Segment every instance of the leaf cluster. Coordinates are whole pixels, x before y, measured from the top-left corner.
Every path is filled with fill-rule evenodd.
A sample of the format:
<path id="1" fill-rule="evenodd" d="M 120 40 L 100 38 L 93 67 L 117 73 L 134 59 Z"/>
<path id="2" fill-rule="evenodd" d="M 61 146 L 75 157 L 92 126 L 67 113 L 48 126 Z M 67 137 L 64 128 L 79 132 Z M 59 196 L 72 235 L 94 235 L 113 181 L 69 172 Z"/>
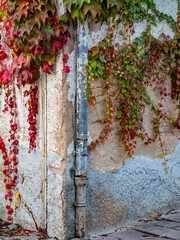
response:
<path id="1" fill-rule="evenodd" d="M 13 58 L 13 64 L 12 68 L 14 76 L 18 76 L 19 81 L 19 85 L 24 84 L 36 81 L 40 76 L 40 69 L 42 66 L 43 72 L 50 73 L 55 62 L 55 58 L 58 51 L 61 50 L 66 43 L 67 39 L 70 35 L 68 31 L 67 17 L 65 16 L 58 17 L 55 6 L 48 0 L 34 0 L 30 1 L 14 0 L 7 1 L 3 0 L 1 4 L 1 14 L 3 11 L 3 26 L 6 30 L 6 34 L 7 44 L 10 48 L 12 52 Z"/>
<path id="2" fill-rule="evenodd" d="M 114 20 L 118 16 L 124 24 L 128 23 L 132 23 L 135 21 L 141 21 L 146 18 L 147 21 L 156 24 L 156 17 L 161 21 L 165 19 L 171 26 L 175 27 L 175 22 L 172 17 L 157 10 L 155 4 L 153 0 L 62 0 L 65 6 L 69 12 L 73 20 L 78 19 L 82 23 L 86 17 L 91 17 L 92 20 L 100 21 L 100 22 L 104 21 L 108 21 L 111 16 Z"/>
<path id="3" fill-rule="evenodd" d="M 96 107 L 96 96 L 93 87 L 94 81 L 103 80 L 102 91 L 102 95 L 105 108 L 106 118 L 97 120 L 105 125 L 98 138 L 89 145 L 89 150 L 94 149 L 99 142 L 104 144 L 110 133 L 113 129 L 113 122 L 119 122 L 117 132 L 129 157 L 133 157 L 134 151 L 137 143 L 135 138 L 139 138 L 146 144 L 153 143 L 157 138 L 160 143 L 160 147 L 162 151 L 161 158 L 164 158 L 165 171 L 167 169 L 165 155 L 164 144 L 161 138 L 160 124 L 162 120 L 168 120 L 175 127 L 180 129 L 180 113 L 176 119 L 167 114 L 163 107 L 163 103 L 166 97 L 170 96 L 173 98 L 180 99 L 179 48 L 179 26 L 177 23 L 176 33 L 174 39 L 169 39 L 171 38 L 163 33 L 159 39 L 154 38 L 150 32 L 152 22 L 138 39 L 137 37 L 132 43 L 128 41 L 134 33 L 133 24 L 126 24 L 124 31 L 119 33 L 125 38 L 122 46 L 114 46 L 115 30 L 116 24 L 108 29 L 108 33 L 105 39 L 100 42 L 98 46 L 89 50 L 89 60 L 87 68 L 88 74 L 88 82 L 89 96 L 88 94 L 89 105 Z M 153 125 L 154 135 L 150 137 L 143 125 L 143 113 L 148 104 L 151 108 L 155 115 Z M 156 103 L 151 99 L 151 95 L 148 91 L 149 86 L 160 95 L 160 102 Z M 167 76 L 171 76 L 171 92 L 168 91 L 166 84 L 168 80 Z M 178 103 L 177 108 L 180 108 Z"/>

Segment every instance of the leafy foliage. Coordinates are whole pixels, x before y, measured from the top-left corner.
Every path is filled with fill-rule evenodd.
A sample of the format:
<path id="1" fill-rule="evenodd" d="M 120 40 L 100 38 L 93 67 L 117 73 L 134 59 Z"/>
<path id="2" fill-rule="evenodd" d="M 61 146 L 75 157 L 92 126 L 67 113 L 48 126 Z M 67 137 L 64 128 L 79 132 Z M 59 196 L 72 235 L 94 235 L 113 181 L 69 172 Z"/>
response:
<path id="1" fill-rule="evenodd" d="M 118 16 L 120 21 L 125 24 L 128 23 L 132 23 L 135 21 L 141 21 L 145 19 L 149 22 L 156 22 L 156 17 L 161 21 L 165 19 L 171 26 L 175 26 L 175 22 L 172 17 L 157 11 L 156 6 L 153 0 L 63 0 L 64 4 L 67 8 L 73 20 L 78 19 L 82 22 L 85 18 L 89 16 L 92 20 L 101 21 L 109 21 L 109 17 L 115 19 L 118 14 Z M 156 13 L 156 16 L 153 14 Z"/>
<path id="2" fill-rule="evenodd" d="M 142 33 L 142 37 L 136 38 L 131 44 L 131 37 L 134 33 L 133 20 L 143 20 L 142 14 L 136 16 L 132 15 L 127 16 L 126 22 L 124 22 L 124 16 L 122 13 L 114 25 L 110 24 L 106 38 L 101 41 L 97 47 L 93 47 L 89 52 L 89 62 L 87 67 L 88 75 L 89 99 L 89 105 L 95 107 L 97 103 L 93 88 L 94 82 L 99 80 L 103 81 L 102 90 L 103 101 L 106 109 L 106 118 L 97 120 L 105 125 L 98 138 L 89 145 L 89 151 L 95 148 L 98 143 L 104 144 L 113 129 L 113 122 L 119 122 L 117 132 L 129 157 L 133 157 L 137 142 L 136 138 L 140 138 L 146 144 L 152 143 L 158 138 L 162 152 L 159 157 L 164 159 L 163 163 L 166 173 L 168 169 L 166 165 L 164 143 L 161 137 L 160 124 L 162 120 L 168 120 L 175 127 L 180 129 L 180 113 L 177 119 L 167 115 L 163 108 L 163 102 L 168 95 L 173 98 L 180 99 L 179 48 L 179 16 L 176 24 L 170 21 L 176 32 L 174 39 L 171 39 L 163 33 L 159 39 L 154 38 L 150 33 L 151 25 L 155 25 L 155 16 L 151 15 L 151 20 L 148 25 L 146 31 Z M 143 115 L 146 105 L 150 105 L 155 115 L 153 124 L 154 136 L 150 137 L 143 125 Z M 117 24 L 121 22 L 124 24 L 124 31 L 119 32 L 124 41 L 122 46 L 113 44 L 116 36 L 114 32 Z M 159 92 L 160 98 L 160 102 L 155 104 L 148 91 L 149 86 L 153 87 L 154 91 Z M 167 91 L 166 82 L 169 75 L 171 76 L 172 85 L 171 93 Z M 154 7 L 152 2 L 154 12 L 162 16 Z M 144 11 L 144 19 L 150 16 Z M 134 7 L 132 2 L 129 8 Z M 177 108 L 180 108 L 178 103 Z"/>
<path id="3" fill-rule="evenodd" d="M 38 110 L 38 99 L 37 95 L 38 89 L 35 83 L 40 77 L 40 71 L 50 74 L 55 63 L 56 54 L 63 48 L 70 36 L 68 29 L 68 20 L 66 15 L 59 17 L 57 16 L 55 5 L 52 4 L 50 0 L 29 0 L 25 1 L 21 0 L 2 0 L 0 5 L 1 7 L 0 12 L 1 32 L 4 32 L 6 49 L 10 51 L 11 55 L 8 60 L 8 55 L 2 45 L 0 45 L 0 62 L 1 66 L 0 75 L 0 88 L 4 89 L 5 93 L 5 101 L 4 112 L 9 111 L 11 115 L 10 124 L 10 135 L 9 139 L 10 145 L 10 149 L 8 153 L 2 138 L 0 136 L 0 148 L 2 152 L 4 161 L 4 172 L 5 178 L 4 180 L 7 192 L 4 199 L 10 202 L 6 205 L 7 211 L 7 221 L 11 221 L 13 212 L 15 213 L 11 206 L 13 201 L 13 190 L 15 189 L 18 171 L 17 166 L 18 162 L 17 157 L 19 151 L 18 147 L 19 143 L 16 136 L 18 127 L 16 120 L 17 110 L 15 91 L 15 85 L 19 88 L 27 84 L 31 84 L 30 90 L 25 90 L 24 95 L 29 97 L 27 104 L 29 113 L 27 120 L 29 124 L 29 152 L 36 148 L 36 137 L 37 131 L 36 126 Z M 69 66 L 64 67 L 65 72 L 70 72 Z M 65 65 L 69 58 L 66 54 L 64 60 Z M 15 201 L 15 210 L 17 207 L 17 201 Z M 4 43 L 4 35 L 2 38 Z"/>
<path id="4" fill-rule="evenodd" d="M 106 0 L 63 0 L 64 4 L 67 8 L 70 13 L 73 20 L 77 18 L 82 22 L 87 16 L 91 16 L 93 21 L 94 20 L 97 19 L 101 21 L 103 20 L 107 20 L 109 16 L 110 17 L 115 17 L 116 15 L 119 11 L 122 6 L 124 1 Z"/>
<path id="5" fill-rule="evenodd" d="M 18 86 L 20 87 L 21 84 L 32 83 L 37 80 L 40 76 L 40 67 L 42 66 L 43 72 L 50 73 L 55 62 L 56 53 L 63 48 L 67 41 L 67 39 L 70 35 L 67 29 L 67 20 L 66 16 L 58 17 L 56 13 L 55 6 L 49 1 L 36 0 L 32 1 L 13 0 L 8 2 L 4 0 L 1 4 L 1 9 L 5 12 L 2 12 L 3 23 L 6 29 L 6 35 L 7 43 L 10 48 L 12 52 L 13 57 L 13 61 L 12 72 L 10 70 L 9 73 L 14 77 L 18 77 Z M 5 10 L 9 9 L 7 13 Z M 6 13 L 8 15 L 6 18 Z"/>
<path id="6" fill-rule="evenodd" d="M 180 114 L 176 120 L 163 111 L 163 102 L 166 96 L 170 96 L 178 100 L 180 93 L 179 44 L 180 40 L 180 14 L 177 23 L 171 17 L 156 10 L 156 6 L 152 0 L 63 0 L 72 19 L 82 21 L 89 16 L 94 21 L 106 21 L 109 26 L 109 32 L 106 38 L 97 47 L 93 47 L 89 52 L 88 76 L 89 94 L 89 104 L 95 106 L 96 100 L 92 88 L 92 81 L 103 79 L 102 93 L 106 110 L 106 118 L 98 120 L 105 126 L 98 139 L 91 143 L 89 150 L 94 149 L 99 142 L 104 143 L 113 128 L 113 121 L 119 121 L 119 127 L 117 132 L 129 156 L 133 156 L 136 145 L 136 137 L 148 144 L 158 139 L 162 153 L 159 157 L 164 158 L 164 167 L 167 173 L 164 144 L 161 138 L 160 125 L 161 121 L 168 119 L 173 126 L 179 129 L 180 125 Z M 19 152 L 17 134 L 18 127 L 16 119 L 17 109 L 15 90 L 15 84 L 19 88 L 27 84 L 31 85 L 29 90 L 24 91 L 24 97 L 28 97 L 27 105 L 29 113 L 27 120 L 29 124 L 29 152 L 36 148 L 36 136 L 37 132 L 36 125 L 38 110 L 38 89 L 34 82 L 40 78 L 40 71 L 50 74 L 55 63 L 56 54 L 62 49 L 70 36 L 68 29 L 68 19 L 66 15 L 58 17 L 55 6 L 48 0 L 1 0 L 0 17 L 1 31 L 5 33 L 5 40 L 2 36 L 0 47 L 0 87 L 5 93 L 5 104 L 3 112 L 9 111 L 11 117 L 10 122 L 9 139 L 10 147 L 8 151 L 0 135 L 0 147 L 4 161 L 4 181 L 7 192 L 5 196 L 7 202 L 7 221 L 12 221 L 12 216 L 15 212 L 12 207 L 13 197 L 13 190 L 15 190 L 18 170 L 17 168 L 18 162 L 17 156 Z M 166 20 L 176 32 L 175 36 L 172 40 L 164 33 L 159 40 L 150 35 L 151 25 L 156 26 L 157 21 Z M 146 105 L 150 105 L 155 114 L 154 125 L 154 136 L 150 138 L 143 125 L 143 115 Z M 145 20 L 149 23 L 147 29 L 140 38 L 136 38 L 134 42 L 129 43 L 134 32 L 133 22 Z M 124 23 L 124 32 L 118 33 L 124 37 L 124 45 L 118 47 L 113 44 L 114 38 L 114 30 L 119 23 Z M 154 103 L 146 88 L 151 85 L 161 95 L 161 100 L 158 104 Z M 165 84 L 167 75 L 171 76 L 172 83 L 171 93 L 167 91 Z M 69 59 L 69 55 L 64 55 L 63 59 L 65 72 L 69 74 L 70 68 L 66 65 Z M 7 48 L 12 54 L 8 60 Z M 17 198 L 14 205 L 17 209 Z M 113 20 L 110 26 L 110 16 Z M 180 105 L 176 106 L 180 111 Z M 178 5 L 180 10 L 180 4 L 178 0 Z"/>

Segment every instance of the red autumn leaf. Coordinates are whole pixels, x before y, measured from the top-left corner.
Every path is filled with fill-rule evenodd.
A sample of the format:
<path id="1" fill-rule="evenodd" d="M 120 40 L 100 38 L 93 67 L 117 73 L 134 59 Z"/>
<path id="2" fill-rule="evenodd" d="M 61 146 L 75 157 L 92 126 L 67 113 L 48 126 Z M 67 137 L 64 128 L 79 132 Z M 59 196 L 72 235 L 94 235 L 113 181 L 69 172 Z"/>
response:
<path id="1" fill-rule="evenodd" d="M 18 170 L 17 168 L 14 168 L 13 171 L 14 172 L 16 173 Z"/>
<path id="2" fill-rule="evenodd" d="M 10 80 L 10 74 L 6 71 L 2 74 L 2 78 L 1 76 L 2 80 L 3 83 L 7 82 L 7 84 Z"/>
<path id="3" fill-rule="evenodd" d="M 12 215 L 13 213 L 13 209 L 11 207 L 8 211 L 8 214 Z"/>
<path id="4" fill-rule="evenodd" d="M 14 156 L 10 159 L 13 161 L 16 161 L 16 156 Z"/>
<path id="5" fill-rule="evenodd" d="M 27 80 L 31 80 L 32 78 L 32 73 L 31 72 L 27 70 L 23 70 L 23 72 L 21 73 L 23 81 L 27 82 Z"/>
<path id="6" fill-rule="evenodd" d="M 6 160 L 7 159 L 7 155 L 3 155 L 3 159 Z"/>
<path id="7" fill-rule="evenodd" d="M 14 145 L 18 145 L 19 141 L 17 140 L 15 140 L 15 142 L 14 140 L 12 144 Z"/>
<path id="8" fill-rule="evenodd" d="M 22 81 L 18 80 L 16 86 L 17 84 L 17 86 L 20 90 L 21 84 L 22 86 Z"/>
<path id="9" fill-rule="evenodd" d="M 0 51 L 0 60 L 2 61 L 8 58 L 8 56 L 4 51 Z"/>
<path id="10" fill-rule="evenodd" d="M 63 44 L 61 42 L 57 41 L 53 43 L 52 48 L 53 49 L 57 52 L 61 49 L 63 48 Z"/>
<path id="11" fill-rule="evenodd" d="M 19 152 L 19 151 L 16 147 L 14 150 L 13 148 L 13 153 L 16 154 L 20 153 Z"/>
<path id="12" fill-rule="evenodd" d="M 8 194 L 8 196 L 12 196 L 12 192 L 10 191 L 6 194 Z"/>
<path id="13" fill-rule="evenodd" d="M 14 182 L 17 178 L 17 175 L 16 177 L 15 175 L 13 180 Z"/>
<path id="14" fill-rule="evenodd" d="M 28 96 L 29 95 L 29 91 L 27 90 L 25 91 L 24 92 L 24 97 Z"/>
<path id="15" fill-rule="evenodd" d="M 7 218 L 7 221 L 11 221 L 12 219 L 11 215 L 10 217 L 9 215 Z"/>
<path id="16" fill-rule="evenodd" d="M 6 176 L 7 174 L 9 172 L 5 169 L 4 168 L 3 172 Z"/>
<path id="17" fill-rule="evenodd" d="M 65 53 L 63 57 L 67 59 L 68 60 L 69 60 L 69 56 L 66 54 Z"/>
<path id="18" fill-rule="evenodd" d="M 66 64 L 69 59 L 69 56 L 66 54 L 64 54 L 63 58 L 63 62 Z"/>
<path id="19" fill-rule="evenodd" d="M 15 166 L 19 163 L 16 161 L 13 162 L 14 166 Z"/>
<path id="20" fill-rule="evenodd" d="M 48 71 L 53 69 L 53 67 L 51 64 L 50 66 L 48 62 L 44 62 L 43 65 L 43 72 L 50 74 L 50 71 Z"/>
<path id="21" fill-rule="evenodd" d="M 6 184 L 6 188 L 7 190 L 11 189 L 11 185 L 10 184 Z"/>
<path id="22" fill-rule="evenodd" d="M 11 134 L 10 137 L 12 139 L 16 138 L 15 137 L 15 134 Z"/>
<path id="23" fill-rule="evenodd" d="M 9 19 L 5 24 L 4 27 L 5 25 L 6 31 L 8 31 L 11 26 L 10 23 L 11 23 Z"/>
<path id="24" fill-rule="evenodd" d="M 69 66 L 64 66 L 64 70 L 67 74 L 68 72 L 69 74 L 70 70 Z"/>
<path id="25" fill-rule="evenodd" d="M 25 62 L 27 62 L 31 60 L 31 56 L 28 55 L 24 57 L 23 54 L 19 54 L 21 55 L 19 56 L 17 61 L 19 65 L 21 65 Z"/>
<path id="26" fill-rule="evenodd" d="M 4 166 L 8 166 L 9 165 L 9 161 L 4 161 Z"/>
<path id="27" fill-rule="evenodd" d="M 17 124 L 13 124 L 15 125 L 11 125 L 11 129 L 15 132 L 17 129 Z"/>

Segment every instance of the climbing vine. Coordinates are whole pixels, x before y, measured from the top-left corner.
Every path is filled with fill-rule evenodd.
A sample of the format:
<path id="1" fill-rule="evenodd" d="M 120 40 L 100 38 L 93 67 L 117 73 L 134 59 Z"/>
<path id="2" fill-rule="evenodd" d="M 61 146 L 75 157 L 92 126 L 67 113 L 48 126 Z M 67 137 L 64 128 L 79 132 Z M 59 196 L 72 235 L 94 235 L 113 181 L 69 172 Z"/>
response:
<path id="1" fill-rule="evenodd" d="M 6 206 L 8 215 L 6 220 L 11 221 L 12 219 L 12 215 L 14 211 L 12 207 L 13 197 L 13 190 L 15 189 L 18 169 L 17 170 L 18 161 L 17 156 L 19 152 L 18 144 L 19 144 L 17 133 L 18 127 L 16 120 L 17 111 L 16 96 L 16 85 L 19 89 L 28 84 L 30 85 L 30 89 L 24 91 L 24 96 L 29 98 L 26 105 L 29 112 L 27 119 L 29 126 L 29 152 L 36 148 L 36 138 L 37 130 L 36 126 L 38 110 L 38 95 L 37 97 L 38 88 L 35 83 L 40 77 L 41 70 L 49 75 L 52 72 L 57 53 L 62 49 L 70 36 L 68 29 L 68 19 L 65 14 L 60 17 L 57 15 L 56 8 L 49 0 L 29 0 L 25 1 L 19 0 L 2 0 L 0 12 L 1 30 L 0 61 L 1 66 L 0 77 L 0 88 L 4 90 L 5 94 L 5 104 L 3 112 L 9 112 L 11 116 L 10 123 L 10 135 L 8 140 L 10 144 L 9 152 L 4 143 L 2 137 L 0 137 L 0 148 L 2 152 L 4 161 L 4 172 L 5 177 L 4 181 L 7 192 L 4 199 L 9 202 Z M 64 55 L 64 71 L 68 73 L 70 70 L 66 64 L 69 58 L 68 55 Z M 14 204 L 17 205 L 17 200 Z"/>
<path id="2" fill-rule="evenodd" d="M 112 22 L 108 22 L 109 27 L 107 37 L 101 41 L 98 46 L 89 50 L 89 62 L 87 66 L 89 95 L 88 94 L 89 105 L 94 107 L 97 111 L 96 106 L 97 102 L 95 94 L 94 82 L 99 81 L 102 83 L 102 95 L 105 108 L 105 113 L 106 117 L 101 120 L 98 116 L 98 121 L 104 125 L 103 129 L 97 139 L 91 142 L 89 146 L 89 151 L 96 148 L 97 143 L 104 144 L 109 135 L 114 129 L 113 125 L 117 125 L 117 133 L 127 152 L 129 157 L 133 157 L 137 142 L 137 138 L 141 139 L 145 144 L 149 144 L 158 139 L 161 150 L 160 158 L 164 159 L 163 163 L 166 174 L 168 171 L 166 155 L 164 147 L 164 143 L 161 136 L 160 126 L 162 121 L 168 120 L 175 128 L 180 129 L 180 112 L 176 118 L 168 115 L 164 110 L 163 106 L 168 96 L 180 100 L 180 72 L 179 52 L 180 36 L 179 21 L 180 17 L 178 12 L 178 18 L 176 23 L 172 18 L 157 11 L 153 1 L 124 1 L 123 9 L 120 10 L 121 14 L 117 20 Z M 160 21 L 165 20 L 169 23 L 175 33 L 174 39 L 170 39 L 170 36 L 163 34 L 157 39 L 151 35 L 151 30 L 152 26 L 156 26 L 157 19 Z M 147 104 L 151 107 L 155 115 L 153 123 L 153 128 L 154 132 L 153 137 L 149 135 L 143 124 L 143 115 Z M 131 40 L 135 32 L 133 22 L 147 20 L 147 28 L 140 37 L 136 37 L 132 42 Z M 160 97 L 159 102 L 155 104 L 147 87 L 151 87 Z M 168 91 L 167 84 L 168 76 L 171 76 L 171 91 Z M 124 29 L 117 33 L 117 27 L 119 23 L 123 24 Z M 180 106 L 177 102 L 176 108 L 180 110 Z M 117 38 L 119 38 L 122 44 L 118 44 Z"/>
<path id="3" fill-rule="evenodd" d="M 179 101 L 180 95 L 179 43 L 180 35 L 180 15 L 176 23 L 171 17 L 156 10 L 156 6 L 152 0 L 62 0 L 69 14 L 58 16 L 55 5 L 49 0 L 1 0 L 0 17 L 1 36 L 0 53 L 0 87 L 4 92 L 4 112 L 10 112 L 9 150 L 5 145 L 0 135 L 0 147 L 4 162 L 4 181 L 7 192 L 5 196 L 7 212 L 7 221 L 11 221 L 14 211 L 12 206 L 18 171 L 18 159 L 19 147 L 18 134 L 16 94 L 17 89 L 29 84 L 29 90 L 24 90 L 24 95 L 27 99 L 27 105 L 28 112 L 27 121 L 29 125 L 29 152 L 36 148 L 36 138 L 37 130 L 36 126 L 38 110 L 38 89 L 36 82 L 40 77 L 41 71 L 50 74 L 54 66 L 57 53 L 62 50 L 70 36 L 68 29 L 69 18 L 82 22 L 88 17 L 95 21 L 105 22 L 109 27 L 107 37 L 96 46 L 89 50 L 89 62 L 87 66 L 88 76 L 88 101 L 91 106 L 96 106 L 96 98 L 93 91 L 93 82 L 102 80 L 102 94 L 105 105 L 106 115 L 104 119 L 97 120 L 105 125 L 99 137 L 89 145 L 89 150 L 94 149 L 99 142 L 104 143 L 113 129 L 113 122 L 119 123 L 117 132 L 129 157 L 133 157 L 138 137 L 148 145 L 158 138 L 162 152 L 160 157 L 164 159 L 163 165 L 167 173 L 168 168 L 166 164 L 164 145 L 161 136 L 160 125 L 162 120 L 167 120 L 176 128 L 180 129 L 180 115 L 176 118 L 169 116 L 163 109 L 164 100 L 169 96 Z M 151 35 L 151 27 L 156 26 L 157 21 L 167 21 L 176 34 L 173 39 L 163 33 L 158 40 Z M 143 115 L 146 105 L 150 105 L 155 115 L 153 125 L 154 135 L 150 137 L 143 125 Z M 147 29 L 141 36 L 132 40 L 134 32 L 134 22 L 137 22 L 147 20 Z M 160 95 L 160 103 L 154 103 L 148 90 L 149 85 Z M 70 57 L 65 54 L 63 58 L 65 72 L 69 73 L 70 69 L 67 63 Z M 171 93 L 166 86 L 167 76 L 171 76 Z M 121 23 L 125 29 L 117 34 L 117 27 Z M 118 46 L 116 38 L 121 37 L 123 44 Z M 15 210 L 17 207 L 17 199 L 20 193 L 16 193 Z M 180 110 L 179 103 L 176 108 Z"/>

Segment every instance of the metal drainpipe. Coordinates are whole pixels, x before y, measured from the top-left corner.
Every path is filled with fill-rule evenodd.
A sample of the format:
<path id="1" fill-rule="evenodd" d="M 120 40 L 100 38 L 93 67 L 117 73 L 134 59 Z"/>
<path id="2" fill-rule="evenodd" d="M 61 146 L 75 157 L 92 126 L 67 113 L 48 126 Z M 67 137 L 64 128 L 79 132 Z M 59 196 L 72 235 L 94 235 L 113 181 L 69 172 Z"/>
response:
<path id="1" fill-rule="evenodd" d="M 85 237 L 86 229 L 86 190 L 87 178 L 86 173 L 87 151 L 88 129 L 88 123 L 87 125 L 88 120 L 87 113 L 88 113 L 87 106 L 87 75 L 84 71 L 85 67 L 88 62 L 88 23 L 86 19 L 82 24 L 78 20 L 77 27 L 77 75 L 76 98 L 76 133 L 75 148 L 76 152 L 75 165 L 75 186 L 76 190 L 75 203 L 75 217 L 76 237 L 81 238 Z"/>

